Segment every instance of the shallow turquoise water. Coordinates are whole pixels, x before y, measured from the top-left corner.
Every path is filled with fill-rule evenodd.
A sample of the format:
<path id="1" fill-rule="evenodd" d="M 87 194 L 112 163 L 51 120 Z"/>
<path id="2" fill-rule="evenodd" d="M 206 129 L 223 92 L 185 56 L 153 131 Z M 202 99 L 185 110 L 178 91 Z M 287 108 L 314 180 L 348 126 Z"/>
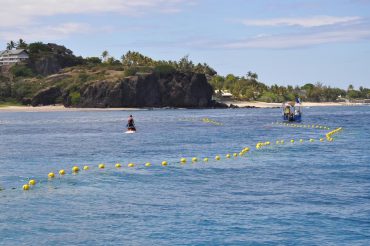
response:
<path id="1" fill-rule="evenodd" d="M 370 245 L 370 112 L 369 107 L 325 107 L 304 109 L 304 124 L 320 124 L 334 128 L 343 127 L 344 131 L 335 136 L 335 141 L 322 143 L 317 140 L 330 130 L 284 127 L 272 123 L 280 120 L 280 109 L 193 110 L 161 110 L 124 112 L 110 111 L 98 112 L 0 113 L 0 245 L 204 245 Z M 124 122 L 130 112 L 134 115 L 138 128 L 138 134 L 123 134 Z M 248 145 L 253 150 L 244 157 L 226 159 L 224 154 L 238 152 Z M 73 165 L 89 165 L 91 169 L 75 175 L 69 174 Z M 22 191 L 21 186 L 31 178 L 37 179 L 38 184 L 29 191 Z M 57 173 L 59 169 L 66 169 L 67 175 L 48 181 L 47 174 L 52 171 Z M 272 141 L 272 145 L 257 151 L 254 147 L 258 141 Z M 209 157 L 209 163 L 189 163 L 191 157 Z M 222 127 L 201 121 L 204 117 L 223 123 Z M 301 138 L 306 142 L 290 144 L 289 140 Z M 186 165 L 178 164 L 181 157 L 189 158 Z M 105 170 L 97 170 L 98 163 L 106 163 Z M 170 163 L 166 168 L 159 165 L 164 159 Z M 276 145 L 274 141 L 285 139 L 285 145 Z M 150 161 L 154 165 L 150 168 L 144 167 L 143 163 Z M 117 161 L 124 166 L 118 170 L 113 167 Z M 217 153 L 223 158 L 220 162 L 213 161 Z M 127 168 L 129 162 L 136 163 L 136 168 Z M 310 137 L 316 139 L 314 143 L 307 142 Z"/>

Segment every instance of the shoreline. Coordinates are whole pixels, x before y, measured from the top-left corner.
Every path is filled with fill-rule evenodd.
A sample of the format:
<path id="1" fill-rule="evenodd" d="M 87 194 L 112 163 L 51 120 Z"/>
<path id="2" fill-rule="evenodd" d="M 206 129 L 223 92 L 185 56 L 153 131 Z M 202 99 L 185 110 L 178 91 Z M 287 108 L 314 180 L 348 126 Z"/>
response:
<path id="1" fill-rule="evenodd" d="M 50 105 L 48 106 L 35 106 L 37 107 L 29 106 L 6 106 L 0 107 L 0 112 L 69 112 L 92 111 L 132 111 L 151 110 L 148 108 L 73 108 L 65 107 L 62 105 Z M 243 101 L 221 101 L 229 106 L 232 105 L 231 104 L 240 108 L 249 108 L 247 107 L 254 108 L 280 108 L 282 104 L 280 103 L 270 103 L 255 101 L 251 102 Z M 349 103 L 331 102 L 304 102 L 301 107 L 321 107 L 326 106 L 324 107 L 339 106 L 347 106 L 370 105 L 368 104 Z"/>
<path id="2" fill-rule="evenodd" d="M 35 106 L 37 107 L 29 106 L 8 106 L 0 107 L 0 112 L 67 112 L 96 111 L 135 111 L 148 110 L 144 108 L 75 108 L 65 107 L 62 105 L 49 105 L 47 106 Z"/>
<path id="3" fill-rule="evenodd" d="M 226 103 L 229 107 L 231 104 L 242 108 L 245 107 L 266 108 L 280 108 L 282 105 L 282 103 L 270 103 L 258 101 L 222 101 L 222 103 Z M 363 104 L 350 103 L 340 102 L 303 102 L 300 107 L 321 107 L 326 106 L 324 107 L 339 106 L 348 106 L 365 105 Z"/>

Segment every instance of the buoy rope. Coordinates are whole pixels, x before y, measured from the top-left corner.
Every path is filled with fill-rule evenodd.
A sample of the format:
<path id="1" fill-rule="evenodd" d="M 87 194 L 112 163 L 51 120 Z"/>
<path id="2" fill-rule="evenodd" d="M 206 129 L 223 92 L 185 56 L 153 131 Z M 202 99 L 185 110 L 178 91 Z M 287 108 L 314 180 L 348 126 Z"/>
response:
<path id="1" fill-rule="evenodd" d="M 245 147 L 238 151 L 232 154 L 228 153 L 225 155 L 225 159 L 236 158 L 241 157 L 253 150 L 249 147 Z M 337 134 L 344 129 L 340 127 L 325 134 L 326 135 L 318 140 L 324 143 L 325 139 L 329 142 L 334 142 L 334 135 Z M 273 142 L 267 141 L 263 142 L 259 141 L 255 146 L 255 150 L 253 151 L 258 151 L 269 146 L 273 145 Z M 37 184 L 36 179 L 29 179 L 28 183 L 22 186 L 22 190 L 28 191 Z M 178 161 L 169 162 L 172 163 L 178 163 L 183 165 L 187 163 L 187 159 L 183 157 Z M 80 168 L 77 166 L 73 166 L 71 170 L 71 174 L 76 174 L 80 172 Z M 48 173 L 48 181 L 52 180 L 56 178 L 56 174 L 53 172 Z M 68 175 L 64 168 L 58 171 L 59 177 L 64 177 L 62 176 Z M 275 145 L 285 145 L 285 140 L 276 140 Z M 192 163 L 196 163 L 200 161 L 197 156 L 190 159 Z M 98 164 L 98 169 L 105 169 L 105 164 L 102 163 Z M 114 168 L 119 169 L 123 167 L 120 163 L 116 163 Z M 216 155 L 214 159 L 215 161 L 219 161 L 222 159 L 220 155 Z M 169 165 L 168 161 L 162 161 L 161 165 L 165 167 Z M 136 166 L 134 163 L 130 163 L 126 166 L 129 168 L 133 168 Z M 209 162 L 209 158 L 207 156 L 201 160 L 205 163 Z M 151 167 L 152 165 L 149 161 L 144 164 L 145 167 Z M 86 165 L 83 168 L 84 171 L 89 171 L 90 167 Z M 292 139 L 289 141 L 292 145 L 297 141 L 296 140 Z M 314 142 L 316 139 L 310 138 L 307 142 Z M 299 139 L 297 142 L 303 143 L 304 141 L 303 139 Z"/>

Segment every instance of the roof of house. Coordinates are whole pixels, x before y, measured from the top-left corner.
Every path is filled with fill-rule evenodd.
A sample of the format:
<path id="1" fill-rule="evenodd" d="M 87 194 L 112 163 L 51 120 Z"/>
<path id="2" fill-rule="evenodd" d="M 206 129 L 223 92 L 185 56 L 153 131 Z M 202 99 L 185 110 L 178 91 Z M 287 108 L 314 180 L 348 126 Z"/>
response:
<path id="1" fill-rule="evenodd" d="M 0 51 L 0 56 L 9 55 L 16 55 L 20 54 L 24 52 L 28 54 L 28 52 L 24 49 L 16 49 L 14 50 L 10 50 Z"/>

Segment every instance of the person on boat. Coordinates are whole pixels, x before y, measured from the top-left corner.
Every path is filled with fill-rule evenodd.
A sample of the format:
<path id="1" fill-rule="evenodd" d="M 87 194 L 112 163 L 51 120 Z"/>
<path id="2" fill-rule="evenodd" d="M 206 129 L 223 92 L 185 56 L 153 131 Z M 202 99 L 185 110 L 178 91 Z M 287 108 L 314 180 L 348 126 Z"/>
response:
<path id="1" fill-rule="evenodd" d="M 284 114 L 286 118 L 287 117 L 288 118 L 290 113 L 290 109 L 289 106 L 286 106 L 284 110 Z"/>
<path id="2" fill-rule="evenodd" d="M 127 128 L 127 129 L 132 131 L 136 131 L 134 120 L 132 115 L 130 115 L 128 119 Z"/>

